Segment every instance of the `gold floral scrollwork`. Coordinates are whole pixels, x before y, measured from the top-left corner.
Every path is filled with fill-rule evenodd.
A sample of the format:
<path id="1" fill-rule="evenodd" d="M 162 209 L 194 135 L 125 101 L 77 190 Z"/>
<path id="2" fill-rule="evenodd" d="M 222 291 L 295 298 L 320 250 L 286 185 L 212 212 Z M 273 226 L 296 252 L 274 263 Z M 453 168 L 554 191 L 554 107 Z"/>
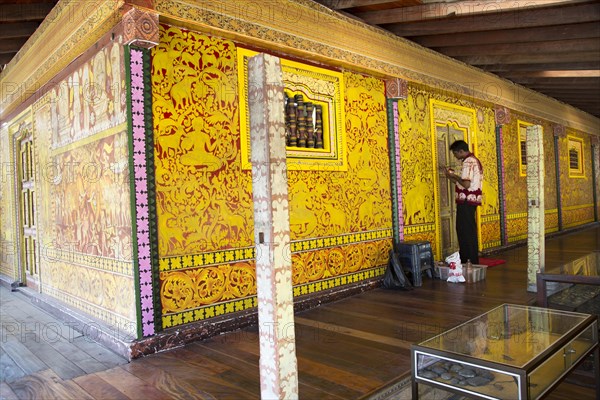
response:
<path id="1" fill-rule="evenodd" d="M 193 282 L 190 276 L 183 272 L 174 272 L 176 273 L 171 273 L 163 280 L 161 293 L 162 309 L 164 313 L 172 312 L 187 309 L 191 303 L 194 296 Z"/>

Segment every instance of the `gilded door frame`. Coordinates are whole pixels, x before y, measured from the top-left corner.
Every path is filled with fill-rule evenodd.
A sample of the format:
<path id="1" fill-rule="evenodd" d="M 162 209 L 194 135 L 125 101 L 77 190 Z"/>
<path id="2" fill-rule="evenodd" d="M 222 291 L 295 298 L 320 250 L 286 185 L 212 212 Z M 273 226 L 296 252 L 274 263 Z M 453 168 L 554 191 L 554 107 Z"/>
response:
<path id="1" fill-rule="evenodd" d="M 13 120 L 9 128 L 9 138 L 11 154 L 11 164 L 15 169 L 12 171 L 13 187 L 14 214 L 15 222 L 14 228 L 16 265 L 15 278 L 20 284 L 27 284 L 29 276 L 26 271 L 27 267 L 23 257 L 29 257 L 25 253 L 23 203 L 22 194 L 20 145 L 25 136 L 31 136 L 31 141 L 32 151 L 35 152 L 33 124 L 32 122 L 31 109 L 27 109 Z M 39 249 L 40 244 L 38 232 L 36 227 L 34 235 L 35 245 L 32 256 L 35 264 L 38 266 L 35 278 L 29 280 L 32 287 L 39 291 L 41 288 Z M 35 157 L 34 155 L 31 164 L 32 171 L 31 171 L 34 184 L 33 189 L 33 201 L 37 202 L 35 181 L 36 177 L 36 167 Z M 31 217 L 37 221 L 37 210 L 33 209 Z"/>
<path id="2" fill-rule="evenodd" d="M 437 171 L 440 166 L 438 165 L 437 142 L 437 126 L 450 124 L 462 129 L 467 129 L 467 136 L 466 140 L 472 152 L 476 154 L 477 146 L 477 133 L 478 129 L 475 109 L 441 101 L 434 99 L 430 99 L 430 137 L 432 149 L 432 161 L 433 171 Z M 433 172 L 435 208 L 435 231 L 436 242 L 434 251 L 437 259 L 441 259 L 442 243 L 440 212 L 440 204 L 439 193 L 440 187 L 439 178 L 437 172 Z M 477 207 L 477 214 L 478 242 L 481 249 L 481 230 L 480 207 Z"/>

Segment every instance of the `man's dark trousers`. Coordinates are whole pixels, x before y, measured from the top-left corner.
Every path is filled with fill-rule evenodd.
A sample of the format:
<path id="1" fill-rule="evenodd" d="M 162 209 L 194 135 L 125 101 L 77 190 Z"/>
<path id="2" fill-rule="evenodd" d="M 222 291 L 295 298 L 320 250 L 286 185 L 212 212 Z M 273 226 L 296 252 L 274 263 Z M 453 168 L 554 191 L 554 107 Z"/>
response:
<path id="1" fill-rule="evenodd" d="M 464 265 L 469 260 L 474 264 L 479 264 L 479 255 L 476 216 L 476 210 L 477 206 L 464 203 L 460 204 L 457 204 L 456 219 L 456 228 L 459 245 L 461 261 Z"/>

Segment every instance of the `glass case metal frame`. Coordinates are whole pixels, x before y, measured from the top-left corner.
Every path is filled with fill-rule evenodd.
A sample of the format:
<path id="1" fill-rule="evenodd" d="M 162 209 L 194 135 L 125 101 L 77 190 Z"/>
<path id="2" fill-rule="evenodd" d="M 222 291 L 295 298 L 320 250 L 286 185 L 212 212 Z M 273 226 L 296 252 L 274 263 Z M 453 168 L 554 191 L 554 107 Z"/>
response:
<path id="1" fill-rule="evenodd" d="M 412 399 L 418 399 L 418 384 L 423 383 L 441 388 L 451 392 L 482 399 L 500 399 L 504 398 L 535 399 L 542 397 L 556 386 L 562 379 L 588 356 L 593 353 L 595 374 L 600 373 L 600 353 L 598 341 L 598 323 L 597 316 L 566 311 L 555 310 L 544 308 L 504 304 L 423 342 L 411 347 L 412 381 Z M 520 310 L 534 316 L 539 315 L 549 318 L 570 318 L 575 322 L 563 332 L 545 332 L 546 336 L 552 336 L 547 345 L 542 344 L 530 358 L 519 361 L 515 353 L 503 354 L 504 361 L 492 360 L 492 355 L 475 356 L 439 345 L 437 349 L 435 343 L 439 344 L 453 335 L 457 335 L 477 324 L 485 329 L 486 335 L 490 326 L 488 317 L 503 311 L 505 322 L 510 312 Z M 453 364 L 457 368 L 469 368 L 482 374 L 505 376 L 508 380 L 514 380 L 513 392 L 498 394 L 490 389 L 487 393 L 450 381 L 450 378 L 433 378 L 424 372 L 434 364 L 445 365 Z M 532 376 L 547 376 L 547 371 L 555 371 L 553 364 L 559 363 L 563 365 L 557 376 L 542 384 L 532 382 Z M 600 399 L 600 382 L 596 386 L 596 399 Z M 525 334 L 533 334 L 527 330 L 535 329 L 527 323 Z M 507 339 L 499 339 L 505 349 Z M 535 334 L 544 335 L 543 331 Z M 582 339 L 585 344 L 581 346 Z M 517 351 L 519 346 L 514 346 Z"/>

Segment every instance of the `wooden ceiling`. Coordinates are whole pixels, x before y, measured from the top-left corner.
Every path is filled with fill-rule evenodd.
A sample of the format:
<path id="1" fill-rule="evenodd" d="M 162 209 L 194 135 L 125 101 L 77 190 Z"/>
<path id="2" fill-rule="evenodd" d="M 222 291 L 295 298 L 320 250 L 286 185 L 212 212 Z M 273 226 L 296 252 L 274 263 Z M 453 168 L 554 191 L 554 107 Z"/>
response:
<path id="1" fill-rule="evenodd" d="M 0 0 L 0 70 L 3 70 L 5 66 L 15 55 L 37 28 L 57 2 L 57 0 Z"/>
<path id="2" fill-rule="evenodd" d="M 315 0 L 336 11 L 379 27 L 438 52 L 554 98 L 600 118 L 600 1 L 579 0 L 372 0 Z"/>
<path id="3" fill-rule="evenodd" d="M 315 0 L 334 10 L 382 28 L 433 50 L 547 95 L 600 118 L 600 0 L 366 0 Z M 0 0 L 0 69 L 9 62 L 57 2 L 57 0 Z"/>

